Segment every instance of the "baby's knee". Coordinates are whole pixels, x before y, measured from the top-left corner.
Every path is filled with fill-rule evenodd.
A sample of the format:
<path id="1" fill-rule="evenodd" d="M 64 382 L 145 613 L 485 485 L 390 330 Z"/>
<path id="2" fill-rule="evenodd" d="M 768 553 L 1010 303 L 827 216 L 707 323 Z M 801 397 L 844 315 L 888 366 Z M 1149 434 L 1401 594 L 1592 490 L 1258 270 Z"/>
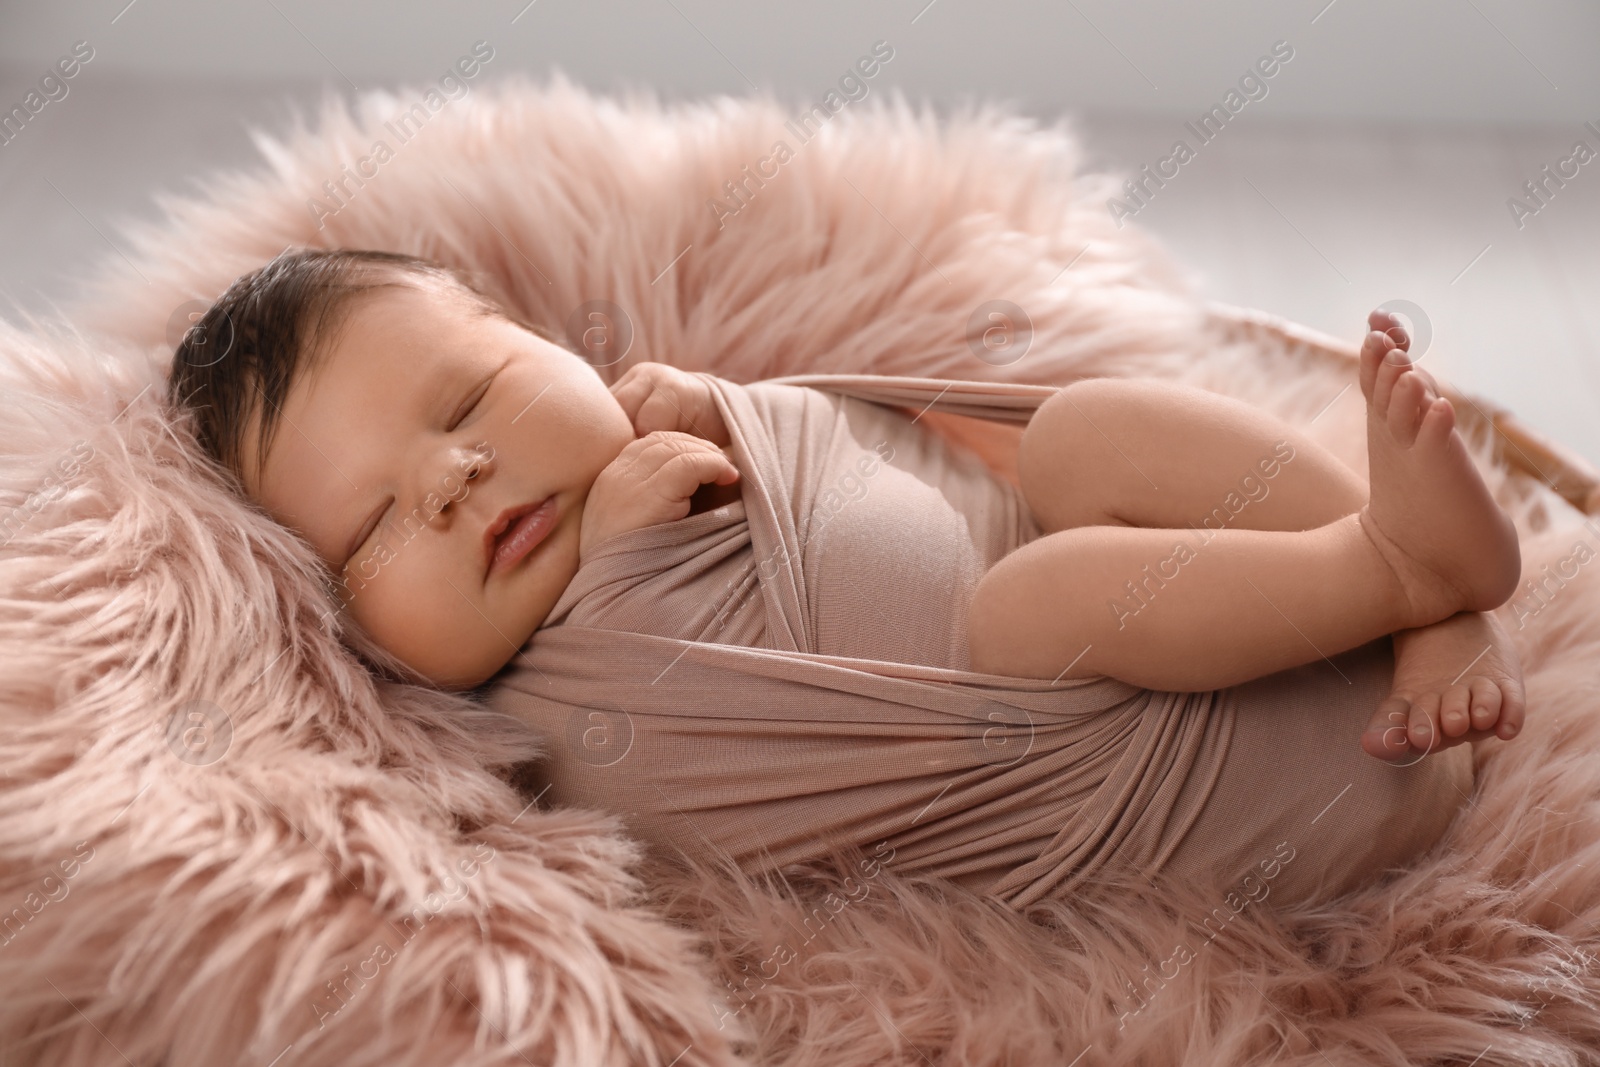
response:
<path id="1" fill-rule="evenodd" d="M 1064 408 L 1092 419 L 1096 415 L 1112 418 L 1140 415 L 1169 402 L 1176 393 L 1186 391 L 1186 387 L 1154 379 L 1100 376 L 1080 379 L 1060 388 L 1039 409 Z"/>
<path id="2" fill-rule="evenodd" d="M 969 600 L 966 620 L 969 666 L 973 671 L 990 674 L 1007 674 L 1014 651 L 1013 635 L 1008 624 L 1015 618 L 1020 607 L 1016 600 L 1016 587 L 1011 578 L 1016 562 L 1005 556 L 982 575 Z"/>
<path id="3" fill-rule="evenodd" d="M 1078 380 L 1062 387 L 1040 405 L 1027 427 L 1029 431 L 1042 426 L 1058 429 L 1085 426 L 1092 420 L 1094 415 L 1121 406 L 1127 394 L 1126 380 L 1101 377 L 1092 377 Z"/>
<path id="4" fill-rule="evenodd" d="M 1085 456 L 1109 448 L 1108 436 L 1113 442 L 1131 427 L 1146 423 L 1162 399 L 1152 387 L 1161 384 L 1135 379 L 1097 377 L 1082 379 L 1061 388 L 1039 406 L 1025 428 L 1019 447 L 1019 465 L 1031 463 L 1035 466 L 1064 456 L 1071 457 Z"/>
<path id="5" fill-rule="evenodd" d="M 967 617 L 969 669 L 982 673 L 1020 677 L 1059 677 L 1062 666 L 1060 648 L 1079 648 L 1086 643 L 1081 630 L 1086 619 L 1049 579 L 1059 576 L 1064 568 L 1051 566 L 1050 554 L 1041 552 L 1038 541 L 1004 556 L 982 575 L 969 601 Z"/>
<path id="6" fill-rule="evenodd" d="M 1046 530 L 1116 523 L 1107 510 L 1110 504 L 1105 478 L 1122 473 L 1117 450 L 1128 445 L 1128 435 L 1141 425 L 1149 426 L 1157 399 L 1140 379 L 1086 378 L 1061 388 L 1035 411 L 1020 440 L 1017 461 L 1019 483 L 1025 502 Z"/>

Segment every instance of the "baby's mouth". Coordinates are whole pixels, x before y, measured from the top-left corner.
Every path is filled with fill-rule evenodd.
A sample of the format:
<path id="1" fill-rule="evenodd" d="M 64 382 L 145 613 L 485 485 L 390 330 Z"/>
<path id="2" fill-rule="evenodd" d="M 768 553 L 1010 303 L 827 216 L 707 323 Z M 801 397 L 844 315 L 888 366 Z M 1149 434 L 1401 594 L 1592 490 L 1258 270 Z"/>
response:
<path id="1" fill-rule="evenodd" d="M 540 501 L 509 509 L 498 517 L 485 532 L 486 556 L 486 578 L 509 569 L 543 542 L 554 527 L 558 509 L 556 496 L 552 494 Z"/>

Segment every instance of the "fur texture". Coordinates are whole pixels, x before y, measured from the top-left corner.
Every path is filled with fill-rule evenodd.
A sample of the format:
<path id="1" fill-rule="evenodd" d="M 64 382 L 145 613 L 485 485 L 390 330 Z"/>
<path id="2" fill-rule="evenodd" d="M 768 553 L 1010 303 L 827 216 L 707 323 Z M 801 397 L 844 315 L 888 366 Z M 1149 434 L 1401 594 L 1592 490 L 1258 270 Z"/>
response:
<path id="1" fill-rule="evenodd" d="M 1212 321 L 1177 269 L 1135 228 L 1115 229 L 1103 206 L 1118 179 L 1080 174 L 1074 138 L 987 106 L 940 122 L 893 96 L 855 105 L 802 145 L 784 125 L 802 106 L 722 98 L 690 106 L 591 97 L 557 76 L 542 87 L 512 79 L 446 105 L 403 146 L 382 125 L 423 94 L 371 94 L 281 138 L 256 134 L 266 168 L 208 178 L 199 197 L 167 199 L 163 224 L 124 228 L 133 263 L 110 257 L 74 321 L 0 327 L 0 655 L 0 920 L 0 1040 L 13 1064 L 786 1064 L 1586 1064 L 1600 1062 L 1599 765 L 1600 581 L 1586 564 L 1544 599 L 1502 609 L 1528 670 L 1529 724 L 1518 740 L 1481 746 L 1479 791 L 1440 846 L 1394 877 L 1339 900 L 1288 911 L 1257 903 L 1235 915 L 1185 885 L 1115 885 L 1018 915 L 952 886 L 897 876 L 891 859 L 851 898 L 841 879 L 864 868 L 854 853 L 772 884 L 643 854 L 616 818 L 543 808 L 515 790 L 513 766 L 538 754 L 520 729 L 461 698 L 377 682 L 342 645 L 309 546 L 227 492 L 160 396 L 182 312 L 290 244 L 391 248 L 471 267 L 528 318 L 559 331 L 583 301 L 612 300 L 633 321 L 633 355 L 746 380 L 816 370 L 1057 382 L 1095 374 L 1157 374 L 1242 397 L 1303 425 L 1353 380 L 1353 368 Z M 1472 447 L 1523 534 L 1526 578 L 1600 540 L 1555 494 L 1488 467 L 1488 440 Z M 972 311 L 998 297 L 1025 307 L 1034 333 L 1026 357 L 1000 368 L 976 359 L 967 338 Z M 1341 401 L 1313 425 L 1321 440 L 1364 471 L 1359 405 Z M 337 201 L 323 189 L 383 138 L 394 155 Z M 792 157 L 733 209 L 724 182 L 742 182 L 783 138 Z"/>

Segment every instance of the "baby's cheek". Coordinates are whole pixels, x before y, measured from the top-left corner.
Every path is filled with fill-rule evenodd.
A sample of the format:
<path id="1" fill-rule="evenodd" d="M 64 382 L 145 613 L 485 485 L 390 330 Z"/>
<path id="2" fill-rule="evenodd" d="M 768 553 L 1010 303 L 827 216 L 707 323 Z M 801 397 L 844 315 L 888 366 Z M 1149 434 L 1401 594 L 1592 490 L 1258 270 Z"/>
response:
<path id="1" fill-rule="evenodd" d="M 352 593 L 346 610 L 380 647 L 426 677 L 441 681 L 463 677 L 482 658 L 486 632 L 492 636 L 494 630 L 485 619 L 485 607 L 475 601 L 483 594 L 478 579 L 467 580 L 458 567 L 455 574 L 436 560 L 430 560 L 419 544 L 391 550 L 387 555 L 373 553 L 372 561 L 357 570 L 358 579 L 349 583 Z"/>
<path id="2" fill-rule="evenodd" d="M 386 544 L 380 543 L 368 551 L 357 555 L 343 569 L 340 580 L 344 597 L 348 602 L 366 592 L 380 576 L 385 565 L 393 559 L 393 553 Z"/>

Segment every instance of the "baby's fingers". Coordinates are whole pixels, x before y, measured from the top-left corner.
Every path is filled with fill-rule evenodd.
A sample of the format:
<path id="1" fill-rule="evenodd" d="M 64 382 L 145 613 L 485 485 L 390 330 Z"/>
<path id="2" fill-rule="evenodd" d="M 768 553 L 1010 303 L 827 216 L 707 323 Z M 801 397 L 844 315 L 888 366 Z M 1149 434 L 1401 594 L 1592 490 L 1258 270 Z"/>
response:
<path id="1" fill-rule="evenodd" d="M 684 411 L 681 403 L 667 383 L 657 383 L 655 388 L 643 401 L 634 417 L 635 431 L 640 437 L 657 431 L 696 432 Z"/>
<path id="2" fill-rule="evenodd" d="M 660 365 L 648 361 L 632 365 L 610 388 L 612 395 L 632 423 L 636 421 L 641 407 L 657 386 Z"/>
<path id="3" fill-rule="evenodd" d="M 633 467 L 638 484 L 650 491 L 651 496 L 670 505 L 687 502 L 699 487 L 706 482 L 730 484 L 739 478 L 739 471 L 721 448 L 701 438 L 683 432 L 655 432 L 626 446 L 623 453 L 635 452 Z"/>
<path id="4" fill-rule="evenodd" d="M 725 485 L 738 481 L 739 471 L 722 451 L 712 446 L 708 449 L 685 450 L 668 458 L 652 477 L 657 489 L 670 498 L 688 500 L 701 485 L 708 482 Z"/>

